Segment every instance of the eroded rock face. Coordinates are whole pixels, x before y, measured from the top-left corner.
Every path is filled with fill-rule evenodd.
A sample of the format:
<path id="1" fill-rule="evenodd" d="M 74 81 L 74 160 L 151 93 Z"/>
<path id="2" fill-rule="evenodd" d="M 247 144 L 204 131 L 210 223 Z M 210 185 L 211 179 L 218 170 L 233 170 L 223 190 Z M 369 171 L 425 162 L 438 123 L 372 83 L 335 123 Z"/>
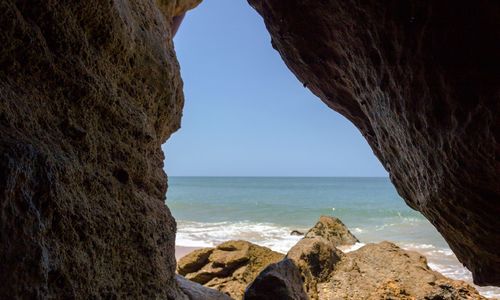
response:
<path id="1" fill-rule="evenodd" d="M 183 103 L 182 84 L 173 48 L 170 24 L 173 16 L 182 12 L 183 1 L 164 1 L 161 12 L 154 0 L 84 1 L 15 1 L 5 0 L 0 2 L 0 162 L 0 298 L 53 299 L 63 298 L 100 299 L 128 298 L 141 299 L 187 299 L 175 282 L 174 244 L 176 224 L 165 204 L 166 178 L 162 168 L 164 158 L 160 146 L 179 126 Z"/>
<path id="2" fill-rule="evenodd" d="M 335 217 L 327 216 L 321 216 L 318 222 L 305 234 L 305 238 L 313 238 L 320 237 L 327 240 L 333 247 L 340 246 L 344 246 L 353 245 L 359 241 L 349 230 L 342 222 L 341 220 Z"/>
<path id="3" fill-rule="evenodd" d="M 345 253 L 335 247 L 349 245 L 349 241 L 340 244 L 338 238 L 350 231 L 337 218 L 322 216 L 319 221 L 308 233 L 315 232 L 314 236 L 306 236 L 290 249 L 283 261 L 270 265 L 256 277 L 255 281 L 250 284 L 245 292 L 245 299 L 310 299 L 321 300 L 350 299 L 354 300 L 361 299 L 431 299 L 454 300 L 485 299 L 474 288 L 462 281 L 449 279 L 430 269 L 425 258 L 416 252 L 406 251 L 389 242 L 366 245 L 355 251 Z M 266 298 L 266 295 L 276 296 L 276 298 Z M 349 233 L 352 238 L 357 239 Z"/>
<path id="4" fill-rule="evenodd" d="M 417 299 L 468 300 L 485 299 L 474 288 L 462 281 L 452 280 L 430 269 L 424 257 L 416 252 L 406 251 L 389 242 L 384 242 L 376 244 L 369 244 L 353 252 L 343 253 L 325 239 L 320 237 L 302 239 L 288 253 L 285 259 L 266 268 L 247 289 L 245 293 L 245 299 L 309 299 L 324 300 L 347 299 L 351 300 L 364 299 Z M 266 298 L 266 295 L 280 296 L 276 298 Z"/>
<path id="5" fill-rule="evenodd" d="M 443 235 L 456 255 L 473 272 L 475 283 L 500 285 L 500 185 L 500 168 L 498 160 L 500 124 L 498 117 L 500 110 L 500 4 L 495 1 L 368 1 L 362 2 L 350 0 L 318 1 L 301 1 L 249 0 L 250 4 L 262 15 L 272 38 L 272 43 L 294 74 L 330 107 L 345 116 L 357 126 L 389 173 L 399 193 L 411 207 L 423 213 Z"/>
<path id="6" fill-rule="evenodd" d="M 303 290 L 308 294 L 310 299 L 318 299 L 318 283 L 326 281 L 334 270 L 337 264 L 345 255 L 327 240 L 321 237 L 315 237 L 313 238 L 304 238 L 297 243 L 287 254 L 286 258 L 291 260 L 301 273 L 301 286 L 303 286 Z"/>
<path id="7" fill-rule="evenodd" d="M 425 258 L 417 252 L 405 251 L 389 241 L 376 244 L 369 244 L 355 251 L 345 254 L 337 264 L 327 280 L 317 283 L 318 299 L 409 299 L 442 299 L 452 300 L 485 299 L 474 288 L 462 281 L 452 280 L 430 269 Z"/>
<path id="8" fill-rule="evenodd" d="M 242 299 L 245 288 L 251 283 L 264 268 L 270 264 L 280 261 L 285 255 L 275 252 L 265 247 L 259 246 L 246 241 L 229 241 L 221 244 L 214 248 L 206 248 L 197 250 L 185 256 L 179 260 L 177 271 L 187 279 L 203 285 L 210 288 L 216 289 L 227 294 L 235 299 Z"/>

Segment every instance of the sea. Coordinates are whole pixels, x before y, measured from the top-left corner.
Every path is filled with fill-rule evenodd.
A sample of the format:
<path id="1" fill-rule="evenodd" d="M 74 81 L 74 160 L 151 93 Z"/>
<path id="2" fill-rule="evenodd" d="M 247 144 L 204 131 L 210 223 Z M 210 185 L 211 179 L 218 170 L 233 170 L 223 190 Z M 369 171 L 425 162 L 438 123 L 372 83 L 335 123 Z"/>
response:
<path id="1" fill-rule="evenodd" d="M 285 253 L 302 237 L 290 235 L 291 230 L 306 231 L 315 224 L 321 215 L 337 216 L 361 242 L 348 250 L 354 250 L 366 244 L 387 240 L 395 243 L 404 249 L 416 251 L 426 256 L 430 267 L 448 277 L 466 281 L 472 284 L 472 275 L 457 259 L 443 238 L 427 219 L 418 212 L 411 209 L 397 193 L 389 179 L 384 177 L 363 178 L 359 177 L 169 177 L 168 181 L 167 204 L 177 221 L 176 245 L 194 247 L 210 247 L 227 240 L 242 239 L 267 247 L 279 252 Z M 500 288 L 496 287 L 476 287 L 484 297 L 500 298 Z"/>

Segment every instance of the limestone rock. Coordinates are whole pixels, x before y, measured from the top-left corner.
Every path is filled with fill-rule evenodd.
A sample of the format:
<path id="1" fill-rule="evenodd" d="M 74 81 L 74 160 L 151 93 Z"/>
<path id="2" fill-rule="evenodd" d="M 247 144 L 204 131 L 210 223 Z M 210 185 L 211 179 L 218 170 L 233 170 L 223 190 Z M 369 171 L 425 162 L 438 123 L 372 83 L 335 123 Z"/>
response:
<path id="1" fill-rule="evenodd" d="M 352 0 L 304 1 L 249 0 L 250 4 L 261 14 L 272 39 L 271 43 L 297 78 L 331 108 L 344 115 L 359 129 L 388 172 L 399 193 L 410 206 L 425 215 L 444 237 L 460 261 L 472 271 L 476 284 L 500 285 L 500 194 L 498 154 L 500 135 L 500 78 L 498 70 L 500 57 L 500 1 L 356 1 Z"/>
<path id="2" fill-rule="evenodd" d="M 464 282 L 450 279 L 430 269 L 427 264 L 425 257 L 416 252 L 406 251 L 389 242 L 384 242 L 376 244 L 369 244 L 355 251 L 347 253 L 335 267 L 328 280 L 318 284 L 318 293 L 319 299 L 405 299 L 436 299 L 451 300 L 484 299 L 474 288 Z"/>
<path id="3" fill-rule="evenodd" d="M 312 238 L 304 238 L 298 242 L 295 246 L 290 249 L 285 258 L 292 260 L 301 273 L 305 292 L 309 295 L 311 299 L 317 299 L 318 295 L 317 286 L 319 282 L 326 281 L 334 270 L 337 263 L 343 258 L 344 254 L 339 250 L 332 243 L 320 236 Z"/>
<path id="4" fill-rule="evenodd" d="M 306 299 L 323 300 L 350 299 L 354 300 L 361 299 L 419 299 L 423 300 L 430 299 L 453 300 L 484 299 L 474 288 L 464 282 L 450 279 L 430 269 L 425 258 L 416 252 L 405 251 L 394 244 L 389 242 L 366 245 L 356 251 L 344 253 L 337 249 L 338 239 L 332 239 L 332 232 L 328 230 L 315 230 L 316 235 L 302 238 L 287 254 L 285 259 L 266 268 L 247 289 L 245 293 L 245 299 L 303 299 L 300 293 L 306 293 Z M 317 223 L 328 223 L 323 216 L 322 221 Z M 314 228 L 325 228 L 321 225 Z M 343 224 L 339 221 L 335 220 L 337 224 Z M 321 233 L 330 239 L 324 238 Z"/>
<path id="5" fill-rule="evenodd" d="M 245 291 L 244 300 L 274 300 L 278 299 L 283 300 L 305 300 L 309 299 L 303 288 L 303 282 L 301 278 L 301 272 L 291 259 L 285 259 L 277 263 L 270 265 L 264 269 Z"/>
<path id="6" fill-rule="evenodd" d="M 212 248 L 202 248 L 204 249 L 199 249 L 192 252 L 185 256 L 180 259 L 177 264 L 177 272 L 180 274 L 184 274 L 193 273 L 199 270 L 209 262 L 209 257 L 212 253 L 214 249 Z"/>
<path id="7" fill-rule="evenodd" d="M 165 204 L 166 183 L 161 146 L 172 133 L 179 128 L 183 102 L 182 83 L 171 37 L 171 11 L 161 13 L 154 0 L 82 1 L 25 1 L 1 0 L 0 8 L 0 299 L 187 299 L 176 283 L 174 249 L 176 224 Z M 176 11 L 183 1 L 168 1 Z"/>
<path id="8" fill-rule="evenodd" d="M 190 280 L 218 290 L 227 294 L 235 299 L 241 299 L 246 286 L 253 281 L 258 274 L 269 264 L 280 261 L 284 255 L 263 247 L 244 241 L 229 241 L 219 245 L 215 248 L 207 248 L 198 250 L 187 255 L 179 260 L 177 269 L 178 273 Z"/>
<path id="9" fill-rule="evenodd" d="M 187 11 L 192 9 L 199 5 L 202 1 L 203 0 L 157 0 L 157 4 L 164 14 L 170 16 L 174 17 L 179 16 L 183 14 Z"/>
<path id="10" fill-rule="evenodd" d="M 353 245 L 359 241 L 349 230 L 342 222 L 340 219 L 334 217 L 328 216 L 321 216 L 319 220 L 314 227 L 313 227 L 306 233 L 305 238 L 309 238 L 320 237 L 326 239 L 333 246 Z"/>

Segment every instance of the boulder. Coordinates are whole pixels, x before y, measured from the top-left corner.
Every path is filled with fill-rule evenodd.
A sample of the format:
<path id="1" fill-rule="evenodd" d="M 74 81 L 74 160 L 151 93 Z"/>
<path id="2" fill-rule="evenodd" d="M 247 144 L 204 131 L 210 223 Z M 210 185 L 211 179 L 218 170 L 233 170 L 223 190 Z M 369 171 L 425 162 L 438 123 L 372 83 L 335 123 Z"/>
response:
<path id="1" fill-rule="evenodd" d="M 209 256 L 213 253 L 214 248 L 204 248 L 198 249 L 193 251 L 187 255 L 179 259 L 177 263 L 177 272 L 184 275 L 190 273 L 194 273 L 199 270 L 209 262 Z"/>
<path id="2" fill-rule="evenodd" d="M 389 242 L 366 245 L 355 251 L 344 253 L 335 247 L 339 244 L 339 236 L 326 228 L 340 228 L 339 232 L 349 232 L 337 218 L 321 217 L 320 222 L 302 239 L 293 247 L 289 251 L 283 260 L 266 268 L 248 288 L 245 293 L 245 299 L 274 299 L 302 299 L 301 293 L 307 294 L 307 299 L 323 300 L 346 299 L 432 299 L 451 300 L 484 299 L 474 288 L 464 282 L 450 279 L 430 269 L 425 258 L 416 252 L 406 251 Z M 337 224 L 325 228 L 325 224 Z M 272 298 L 264 298 L 267 293 Z M 353 236 L 347 235 L 351 241 Z"/>
<path id="3" fill-rule="evenodd" d="M 305 234 L 305 238 L 311 238 L 320 237 L 327 240 L 331 245 L 335 247 L 340 246 L 353 245 L 359 241 L 349 230 L 342 222 L 340 219 L 334 217 L 328 216 L 321 216 L 318 222 Z"/>
<path id="4" fill-rule="evenodd" d="M 292 230 L 290 234 L 290 235 L 295 236 L 303 236 L 304 234 L 303 232 L 296 230 Z"/>
<path id="5" fill-rule="evenodd" d="M 225 293 L 235 299 L 241 299 L 245 289 L 265 267 L 272 263 L 280 261 L 284 255 L 263 247 L 244 241 L 229 241 L 212 248 L 200 249 L 189 254 L 179 260 L 177 269 L 178 273 L 190 280 Z"/>
<path id="6" fill-rule="evenodd" d="M 345 116 L 359 129 L 389 174 L 396 188 L 408 205 L 422 213 L 441 233 L 459 259 L 471 271 L 477 284 L 500 285 L 500 194 L 498 153 L 500 137 L 500 78 L 498 70 L 500 61 L 500 1 L 457 1 L 453 0 L 431 1 L 357 1 L 351 0 L 303 1 L 249 0 L 250 4 L 260 13 L 271 36 L 271 43 L 297 78 L 328 106 Z"/>
<path id="7" fill-rule="evenodd" d="M 307 300 L 309 299 L 303 288 L 303 282 L 299 268 L 295 265 L 293 261 L 285 258 L 285 259 L 277 263 L 270 265 L 264 269 L 245 291 L 244 300 Z"/>
<path id="8" fill-rule="evenodd" d="M 355 251 L 345 254 L 325 281 L 318 283 L 318 299 L 350 299 L 354 300 L 361 299 L 429 299 L 454 300 L 479 299 L 485 299 L 471 286 L 464 282 L 450 279 L 430 269 L 424 256 L 416 252 L 406 251 L 389 242 L 383 242 L 376 244 L 369 244 Z"/>
<path id="9" fill-rule="evenodd" d="M 285 258 L 292 260 L 294 264 L 300 270 L 305 292 L 313 299 L 317 299 L 318 296 L 317 285 L 320 282 L 326 281 L 334 270 L 335 266 L 342 258 L 345 255 L 330 242 L 320 236 L 312 238 L 304 238 L 298 242 L 295 246 L 290 249 Z"/>

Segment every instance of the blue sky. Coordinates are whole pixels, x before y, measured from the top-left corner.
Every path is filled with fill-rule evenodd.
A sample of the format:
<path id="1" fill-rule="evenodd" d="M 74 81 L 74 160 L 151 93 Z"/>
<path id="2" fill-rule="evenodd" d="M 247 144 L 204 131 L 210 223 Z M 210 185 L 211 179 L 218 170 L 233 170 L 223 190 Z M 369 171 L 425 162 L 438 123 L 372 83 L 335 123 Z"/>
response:
<path id="1" fill-rule="evenodd" d="M 199 7 L 188 13 L 174 40 L 184 82 L 185 106 L 181 129 L 172 136 L 163 147 L 166 158 L 165 170 L 169 176 L 388 176 L 357 129 L 342 116 L 330 109 L 300 83 L 288 69 L 270 43 L 270 37 L 260 16 L 243 0 L 205 0 Z"/>

